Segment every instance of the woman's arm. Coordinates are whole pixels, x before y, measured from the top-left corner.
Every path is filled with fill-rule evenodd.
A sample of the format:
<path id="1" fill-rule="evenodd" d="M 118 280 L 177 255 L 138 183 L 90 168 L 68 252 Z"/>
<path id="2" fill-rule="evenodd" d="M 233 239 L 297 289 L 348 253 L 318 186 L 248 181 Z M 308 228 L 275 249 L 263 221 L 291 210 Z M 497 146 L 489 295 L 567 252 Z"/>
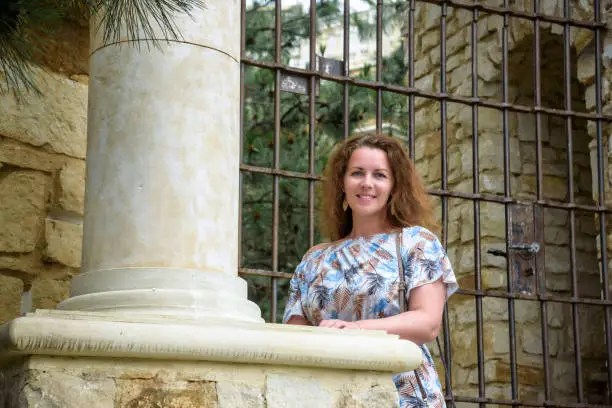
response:
<path id="1" fill-rule="evenodd" d="M 446 295 L 446 288 L 441 279 L 433 283 L 420 286 L 411 290 L 410 294 L 408 311 L 397 315 L 384 318 L 363 320 L 355 322 L 347 322 L 339 320 L 324 320 L 320 323 L 319 327 L 334 327 L 344 329 L 354 329 L 383 330 L 390 334 L 396 334 L 419 345 L 429 342 L 436 338 L 439 331 Z"/>

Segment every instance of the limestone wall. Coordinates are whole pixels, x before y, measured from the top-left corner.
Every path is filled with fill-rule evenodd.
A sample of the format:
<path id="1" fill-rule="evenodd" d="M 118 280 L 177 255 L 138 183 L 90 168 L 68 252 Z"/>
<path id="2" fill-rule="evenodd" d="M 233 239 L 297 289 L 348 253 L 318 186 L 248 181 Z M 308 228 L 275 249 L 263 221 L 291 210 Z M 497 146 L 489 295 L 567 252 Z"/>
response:
<path id="1" fill-rule="evenodd" d="M 0 378 L 0 405 L 7 408 L 48 407 L 79 408 L 83 407 L 110 408 L 163 407 L 175 408 L 208 407 L 220 408 L 311 407 L 398 408 L 396 389 L 388 372 L 286 367 L 271 365 L 219 363 L 208 362 L 87 358 L 77 359 L 58 357 L 32 356 Z"/>
<path id="2" fill-rule="evenodd" d="M 496 109 L 478 108 L 478 135 L 472 133 L 472 107 L 449 101 L 447 108 L 448 189 L 453 192 L 473 193 L 473 136 L 477 136 L 480 192 L 490 196 L 504 196 L 503 114 Z M 517 300 L 515 304 L 519 398 L 543 400 L 544 396 L 542 325 L 543 311 L 537 301 Z M 510 399 L 510 350 L 507 299 L 486 296 L 483 300 L 486 397 Z M 453 356 L 453 382 L 456 392 L 464 396 L 478 397 L 478 384 L 475 299 L 471 296 L 455 296 L 450 303 L 449 313 Z M 545 307 L 553 400 L 575 400 L 574 347 L 571 304 L 549 302 Z M 543 260 L 542 284 L 550 295 L 570 297 L 572 287 L 570 268 L 570 216 L 567 210 L 545 208 L 542 213 L 543 247 L 539 253 Z M 527 202 L 536 200 L 536 119 L 534 113 L 508 112 L 507 125 L 510 147 L 509 158 L 511 197 Z M 534 107 L 534 30 L 532 21 L 511 18 L 508 33 L 508 103 Z M 568 134 L 564 118 L 542 113 L 540 124 L 542 145 L 543 199 L 561 203 L 568 201 Z M 446 42 L 446 91 L 451 95 L 472 96 L 471 11 L 448 8 Z M 415 18 L 415 86 L 421 90 L 440 92 L 440 6 L 418 3 Z M 478 21 L 478 97 L 502 103 L 502 37 L 503 17 L 481 12 Z M 482 289 L 505 292 L 507 286 L 505 258 L 487 253 L 490 249 L 506 250 L 505 209 L 501 202 L 483 202 L 480 206 Z M 449 202 L 448 249 L 463 289 L 475 289 L 474 236 L 474 204 L 468 199 L 450 198 Z M 603 315 L 601 307 L 580 305 L 578 310 L 585 393 L 590 402 L 598 402 L 605 368 Z M 441 189 L 441 133 L 440 102 L 416 97 L 416 163 L 431 188 Z M 541 48 L 541 105 L 547 108 L 564 110 L 564 59 L 563 26 L 542 22 L 539 33 Z M 574 202 L 593 206 L 597 200 L 595 123 L 575 118 L 571 124 L 574 190 Z M 582 298 L 599 298 L 601 289 L 598 262 L 598 221 L 592 213 L 576 211 L 574 217 L 578 294 Z M 593 113 L 595 102 L 593 31 L 571 28 L 570 33 L 572 110 Z M 570 7 L 574 19 L 590 21 L 594 11 L 585 8 L 588 3 L 575 1 Z M 541 2 L 543 13 L 562 17 L 563 1 Z M 511 7 L 530 12 L 533 6 L 530 1 L 510 1 Z M 609 99 L 608 81 L 610 70 L 604 70 L 604 105 Z M 606 190 L 610 191 L 610 180 L 606 173 Z M 603 139 L 607 140 L 609 132 L 605 125 Z M 525 280 L 534 285 L 534 276 Z"/>
<path id="3" fill-rule="evenodd" d="M 88 64 L 88 29 L 78 24 L 68 24 L 42 43 L 44 70 L 37 70 L 41 95 L 25 95 L 20 101 L 12 95 L 0 95 L 0 324 L 31 308 L 54 308 L 57 303 L 68 296 L 69 282 L 80 266 L 85 167 Z"/>

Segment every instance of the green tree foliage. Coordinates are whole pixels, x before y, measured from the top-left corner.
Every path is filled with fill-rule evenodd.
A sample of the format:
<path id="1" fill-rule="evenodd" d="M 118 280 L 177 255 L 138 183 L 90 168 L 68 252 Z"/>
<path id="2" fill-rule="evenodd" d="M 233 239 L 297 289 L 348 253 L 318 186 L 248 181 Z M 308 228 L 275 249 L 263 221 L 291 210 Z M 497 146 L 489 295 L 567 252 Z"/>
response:
<path id="1" fill-rule="evenodd" d="M 270 168 L 274 167 L 274 96 L 276 71 L 269 69 L 245 66 L 244 71 L 243 162 L 249 165 Z M 273 199 L 274 179 L 272 175 L 250 172 L 242 172 L 242 223 L 241 266 L 261 270 L 273 270 Z M 292 273 L 309 246 L 308 181 L 280 176 L 278 182 L 279 201 L 278 250 L 278 271 Z M 280 159 L 278 165 L 281 170 L 309 173 L 309 95 L 280 92 Z M 344 137 L 344 84 L 322 80 L 319 84 L 315 100 L 314 147 L 314 172 L 320 176 L 333 146 Z M 273 1 L 255 0 L 246 13 L 245 56 L 254 59 L 275 62 L 274 42 L 275 34 L 275 5 Z M 310 23 L 307 1 L 304 7 L 295 6 L 282 9 L 281 63 L 296 66 L 293 57 L 300 46 L 308 48 Z M 375 125 L 376 91 L 351 85 L 349 89 L 349 133 L 354 133 Z M 406 135 L 408 126 L 407 97 L 384 91 L 383 96 L 383 119 L 386 134 Z M 343 2 L 337 1 L 317 1 L 317 39 L 336 29 L 337 35 L 342 36 Z M 382 78 L 384 83 L 401 85 L 405 83 L 406 73 L 404 46 L 399 46 L 384 56 Z M 271 317 L 271 297 L 275 295 L 270 277 L 248 276 L 249 298 L 259 304 L 266 319 Z M 351 25 L 357 28 L 360 40 L 376 46 L 375 3 L 370 13 L 351 13 Z M 405 8 L 405 1 L 386 2 L 383 14 L 383 27 L 401 23 Z M 350 72 L 355 79 L 375 81 L 376 77 L 375 60 Z M 276 294 L 278 301 L 277 322 L 282 317 L 288 286 L 288 279 L 278 279 Z M 315 244 L 324 240 L 315 224 Z M 315 196 L 315 221 L 319 210 L 319 201 Z M 316 52 L 321 56 L 326 50 L 319 45 Z"/>

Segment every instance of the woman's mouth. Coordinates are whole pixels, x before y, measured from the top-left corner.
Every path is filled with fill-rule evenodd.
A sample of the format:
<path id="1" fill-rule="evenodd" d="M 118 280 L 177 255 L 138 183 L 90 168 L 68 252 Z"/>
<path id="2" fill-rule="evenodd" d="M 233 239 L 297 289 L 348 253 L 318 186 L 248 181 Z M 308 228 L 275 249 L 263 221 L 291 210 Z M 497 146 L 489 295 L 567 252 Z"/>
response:
<path id="1" fill-rule="evenodd" d="M 360 200 L 367 201 L 375 199 L 376 197 L 375 195 L 367 194 L 357 194 L 357 198 Z"/>

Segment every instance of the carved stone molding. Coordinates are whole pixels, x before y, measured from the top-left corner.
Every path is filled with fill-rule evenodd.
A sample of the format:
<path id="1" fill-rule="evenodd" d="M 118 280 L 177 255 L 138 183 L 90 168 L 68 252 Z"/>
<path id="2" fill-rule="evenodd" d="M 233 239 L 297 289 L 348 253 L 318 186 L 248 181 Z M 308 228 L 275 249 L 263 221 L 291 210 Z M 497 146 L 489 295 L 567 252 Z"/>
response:
<path id="1" fill-rule="evenodd" d="M 266 364 L 339 369 L 380 371 L 396 373 L 412 370 L 422 363 L 422 355 L 418 346 L 397 336 L 375 331 L 354 331 L 287 325 L 231 322 L 221 319 L 203 322 L 173 318 L 158 318 L 134 317 L 129 314 L 55 311 L 51 310 L 41 310 L 13 320 L 0 327 L 0 362 L 24 355 L 40 355 L 136 358 L 159 360 L 179 360 Z"/>

